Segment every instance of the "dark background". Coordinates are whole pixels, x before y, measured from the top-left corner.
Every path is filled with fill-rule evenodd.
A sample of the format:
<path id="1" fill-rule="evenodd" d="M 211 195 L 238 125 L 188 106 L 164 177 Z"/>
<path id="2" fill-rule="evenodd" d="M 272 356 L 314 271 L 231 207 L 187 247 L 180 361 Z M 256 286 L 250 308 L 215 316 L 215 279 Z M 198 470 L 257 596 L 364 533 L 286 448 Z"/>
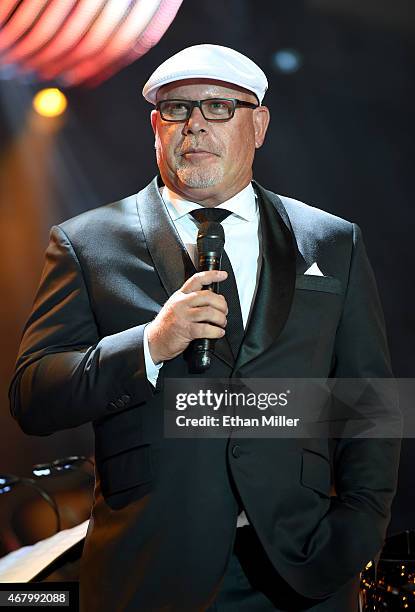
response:
<path id="1" fill-rule="evenodd" d="M 412 244 L 415 218 L 413 181 L 415 25 L 415 3 L 411 0 L 267 0 L 225 0 L 204 3 L 186 0 L 162 41 L 145 56 L 95 89 L 68 89 L 69 109 L 61 122 L 38 121 L 30 111 L 32 96 L 40 86 L 32 81 L 0 80 L 0 277 L 1 281 L 0 436 L 0 471 L 29 475 L 33 462 L 48 461 L 66 454 L 91 453 L 92 447 L 90 426 L 41 438 L 26 437 L 9 416 L 7 390 L 24 321 L 28 315 L 39 278 L 50 226 L 81 212 L 135 192 L 145 186 L 156 173 L 152 133 L 149 122 L 150 105 L 140 96 L 143 84 L 161 61 L 186 46 L 206 42 L 231 46 L 255 60 L 267 73 L 270 89 L 263 102 L 269 106 L 272 117 L 267 139 L 255 162 L 255 178 L 269 189 L 299 199 L 361 225 L 383 301 L 395 373 L 399 377 L 414 377 L 413 346 L 415 322 Z M 415 497 L 411 467 L 415 460 L 415 440 L 404 442 L 399 489 L 394 507 L 391 532 L 415 527 Z M 18 492 L 0 497 L 0 555 L 13 547 L 16 518 L 28 495 Z M 286 48 L 295 50 L 301 62 L 297 72 L 281 73 L 275 66 L 274 53 Z M 52 491 L 62 491 L 81 483 L 83 476 L 62 477 L 46 486 Z"/>

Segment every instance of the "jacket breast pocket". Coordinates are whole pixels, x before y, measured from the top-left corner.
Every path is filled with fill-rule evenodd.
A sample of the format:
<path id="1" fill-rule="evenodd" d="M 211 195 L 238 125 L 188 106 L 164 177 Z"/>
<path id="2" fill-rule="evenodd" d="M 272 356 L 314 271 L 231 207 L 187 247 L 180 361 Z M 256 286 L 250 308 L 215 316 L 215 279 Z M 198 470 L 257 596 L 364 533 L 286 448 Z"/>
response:
<path id="1" fill-rule="evenodd" d="M 124 492 L 135 490 L 136 494 L 148 492 L 151 487 L 153 475 L 151 456 L 151 448 L 149 444 L 143 444 L 138 446 L 124 450 L 114 455 L 97 460 L 97 468 L 99 473 L 102 493 L 105 498 Z"/>
<path id="2" fill-rule="evenodd" d="M 322 456 L 316 453 L 304 449 L 302 453 L 301 476 L 301 481 L 302 485 L 315 491 L 323 496 L 330 497 L 331 485 L 331 469 L 330 462 Z"/>
<path id="3" fill-rule="evenodd" d="M 317 291 L 336 294 L 342 294 L 343 292 L 341 282 L 336 278 L 330 276 L 304 275 L 296 275 L 296 281 L 295 288 L 301 290 L 306 290 Z"/>

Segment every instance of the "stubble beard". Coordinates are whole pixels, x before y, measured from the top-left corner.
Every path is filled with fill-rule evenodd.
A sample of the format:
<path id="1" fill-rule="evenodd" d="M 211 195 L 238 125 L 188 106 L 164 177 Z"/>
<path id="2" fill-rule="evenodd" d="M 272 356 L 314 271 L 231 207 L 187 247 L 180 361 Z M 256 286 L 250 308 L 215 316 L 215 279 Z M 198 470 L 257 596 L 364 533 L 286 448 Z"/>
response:
<path id="1" fill-rule="evenodd" d="M 202 189 L 217 185 L 224 179 L 225 172 L 221 157 L 219 157 L 213 162 L 211 162 L 205 166 L 196 166 L 184 158 L 179 151 L 176 154 L 176 174 L 181 183 L 191 188 Z M 162 148 L 157 137 L 156 139 L 155 146 L 157 162 L 160 168 L 162 162 Z M 196 142 L 191 144 L 196 146 Z"/>
<path id="2" fill-rule="evenodd" d="M 177 164 L 177 175 L 181 183 L 189 187 L 202 189 L 217 185 L 224 179 L 224 169 L 219 159 L 213 163 L 211 162 L 205 166 L 196 166 L 187 161 L 182 158 L 181 157 Z"/>

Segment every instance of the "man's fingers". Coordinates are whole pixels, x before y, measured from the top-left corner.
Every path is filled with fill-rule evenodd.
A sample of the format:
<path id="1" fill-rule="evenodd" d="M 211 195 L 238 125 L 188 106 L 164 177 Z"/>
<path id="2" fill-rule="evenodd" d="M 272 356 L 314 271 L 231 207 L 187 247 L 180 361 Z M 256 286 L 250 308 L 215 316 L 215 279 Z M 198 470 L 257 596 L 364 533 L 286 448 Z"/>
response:
<path id="1" fill-rule="evenodd" d="M 227 277 L 227 271 L 211 270 L 213 271 L 209 271 L 199 272 L 195 274 L 185 282 L 181 289 L 182 293 L 189 293 L 202 290 L 205 286 L 214 283 L 224 281 Z"/>
<path id="2" fill-rule="evenodd" d="M 222 312 L 226 315 L 228 311 L 228 307 L 225 299 L 222 295 L 212 292 L 205 290 L 200 291 L 189 294 L 188 303 L 187 301 L 188 306 L 195 307 L 206 307 L 210 306 Z"/>
<path id="3" fill-rule="evenodd" d="M 192 321 L 197 322 L 205 322 L 223 327 L 225 327 L 227 323 L 226 317 L 224 313 L 210 306 L 202 307 L 193 308 L 190 312 L 190 316 Z"/>
<path id="4" fill-rule="evenodd" d="M 212 339 L 216 339 L 225 336 L 225 330 L 221 327 L 207 323 L 192 323 L 190 328 L 192 337 L 194 339 L 205 338 Z"/>

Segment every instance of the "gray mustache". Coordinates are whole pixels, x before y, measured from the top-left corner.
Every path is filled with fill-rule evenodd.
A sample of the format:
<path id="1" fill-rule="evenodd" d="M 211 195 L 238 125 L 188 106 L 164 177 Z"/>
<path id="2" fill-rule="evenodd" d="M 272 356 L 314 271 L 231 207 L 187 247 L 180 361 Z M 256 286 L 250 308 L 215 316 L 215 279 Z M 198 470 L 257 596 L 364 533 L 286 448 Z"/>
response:
<path id="1" fill-rule="evenodd" d="M 221 155 L 221 152 L 215 147 L 210 145 L 205 142 L 194 140 L 185 140 L 180 146 L 177 150 L 178 155 L 182 155 L 191 149 L 202 149 L 217 155 Z"/>

